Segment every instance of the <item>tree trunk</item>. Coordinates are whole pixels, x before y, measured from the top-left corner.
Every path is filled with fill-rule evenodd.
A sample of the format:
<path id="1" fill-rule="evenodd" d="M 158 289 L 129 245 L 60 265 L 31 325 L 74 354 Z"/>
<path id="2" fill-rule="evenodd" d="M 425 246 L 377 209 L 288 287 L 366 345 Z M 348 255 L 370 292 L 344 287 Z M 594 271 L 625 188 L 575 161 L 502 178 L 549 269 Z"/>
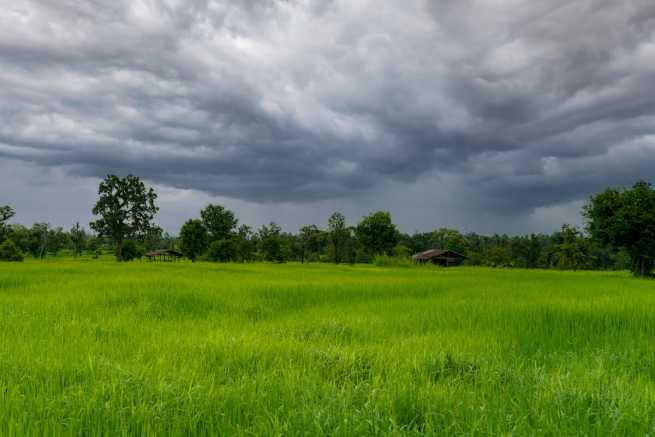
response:
<path id="1" fill-rule="evenodd" d="M 121 262 L 123 258 L 122 257 L 123 244 L 123 240 L 121 239 L 117 241 L 116 250 L 116 260 L 117 262 Z"/>
<path id="2" fill-rule="evenodd" d="M 633 270 L 633 275 L 640 277 L 644 277 L 649 276 L 652 269 L 652 261 L 643 256 L 638 256 L 635 262 Z"/>

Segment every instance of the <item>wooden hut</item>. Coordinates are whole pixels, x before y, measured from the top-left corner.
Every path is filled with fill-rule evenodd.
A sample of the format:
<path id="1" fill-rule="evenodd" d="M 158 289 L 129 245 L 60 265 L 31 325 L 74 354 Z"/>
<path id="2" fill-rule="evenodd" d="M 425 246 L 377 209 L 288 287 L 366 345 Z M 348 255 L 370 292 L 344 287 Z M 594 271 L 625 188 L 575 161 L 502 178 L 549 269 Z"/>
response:
<path id="1" fill-rule="evenodd" d="M 176 261 L 184 256 L 182 253 L 171 249 L 163 249 L 161 250 L 157 250 L 149 252 L 145 255 L 149 261 Z"/>
<path id="2" fill-rule="evenodd" d="M 468 257 L 451 250 L 432 249 L 415 254 L 412 258 L 416 261 L 422 263 L 432 262 L 434 264 L 441 265 L 446 267 L 459 265 Z"/>

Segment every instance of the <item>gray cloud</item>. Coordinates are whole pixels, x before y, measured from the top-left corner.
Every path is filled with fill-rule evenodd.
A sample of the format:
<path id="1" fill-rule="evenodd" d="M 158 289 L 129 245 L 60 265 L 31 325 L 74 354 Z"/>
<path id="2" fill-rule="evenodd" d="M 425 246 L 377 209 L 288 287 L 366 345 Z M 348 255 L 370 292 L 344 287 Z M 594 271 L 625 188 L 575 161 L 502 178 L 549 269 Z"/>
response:
<path id="1" fill-rule="evenodd" d="M 98 178 L 109 172 L 138 174 L 159 185 L 258 203 L 357 202 L 381 197 L 393 203 L 404 188 L 413 198 L 409 204 L 440 204 L 433 192 L 406 188 L 446 180 L 451 199 L 442 201 L 454 208 L 466 197 L 458 215 L 478 217 L 483 209 L 498 217 L 529 215 L 586 198 L 591 192 L 613 184 L 629 184 L 639 177 L 649 179 L 655 166 L 655 91 L 655 8 L 650 0 L 608 1 L 459 0 L 387 2 L 368 0 L 253 0 L 234 2 L 226 0 L 74 1 L 17 0 L 0 13 L 0 160 L 19 160 L 65 171 L 69 176 Z"/>

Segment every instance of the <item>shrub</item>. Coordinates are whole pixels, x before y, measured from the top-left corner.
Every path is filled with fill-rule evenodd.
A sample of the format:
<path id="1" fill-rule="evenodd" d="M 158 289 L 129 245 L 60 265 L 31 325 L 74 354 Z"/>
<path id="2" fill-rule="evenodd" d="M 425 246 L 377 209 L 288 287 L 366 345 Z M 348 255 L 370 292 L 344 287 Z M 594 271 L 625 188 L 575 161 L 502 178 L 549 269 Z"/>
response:
<path id="1" fill-rule="evenodd" d="M 362 249 L 358 249 L 356 253 L 356 260 L 358 263 L 362 263 L 369 264 L 374 262 L 374 260 L 372 256 L 364 250 Z"/>
<path id="2" fill-rule="evenodd" d="M 392 256 L 384 255 L 377 255 L 374 260 L 374 264 L 379 267 L 412 267 L 416 265 L 411 258 L 405 257 Z"/>
<path id="3" fill-rule="evenodd" d="M 131 261 L 138 258 L 138 259 L 142 258 L 145 252 L 144 248 L 139 244 L 132 240 L 128 240 L 124 242 L 122 253 L 122 261 Z"/>
<path id="4" fill-rule="evenodd" d="M 12 240 L 6 240 L 4 243 L 0 244 L 0 261 L 17 262 L 22 262 L 24 258 L 18 247 L 16 245 Z"/>

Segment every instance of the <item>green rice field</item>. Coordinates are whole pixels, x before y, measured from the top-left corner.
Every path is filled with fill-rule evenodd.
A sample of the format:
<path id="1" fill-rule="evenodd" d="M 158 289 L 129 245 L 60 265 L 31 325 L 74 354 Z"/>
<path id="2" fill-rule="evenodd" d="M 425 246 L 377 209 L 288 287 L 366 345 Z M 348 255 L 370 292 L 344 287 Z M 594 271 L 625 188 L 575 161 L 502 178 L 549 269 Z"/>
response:
<path id="1" fill-rule="evenodd" d="M 655 282 L 631 278 L 627 273 L 535 271 L 474 268 L 383 268 L 368 266 L 178 263 L 118 263 L 108 260 L 67 260 L 0 264 L 0 435 L 249 435 L 338 435 L 651 435 L 655 433 Z"/>

